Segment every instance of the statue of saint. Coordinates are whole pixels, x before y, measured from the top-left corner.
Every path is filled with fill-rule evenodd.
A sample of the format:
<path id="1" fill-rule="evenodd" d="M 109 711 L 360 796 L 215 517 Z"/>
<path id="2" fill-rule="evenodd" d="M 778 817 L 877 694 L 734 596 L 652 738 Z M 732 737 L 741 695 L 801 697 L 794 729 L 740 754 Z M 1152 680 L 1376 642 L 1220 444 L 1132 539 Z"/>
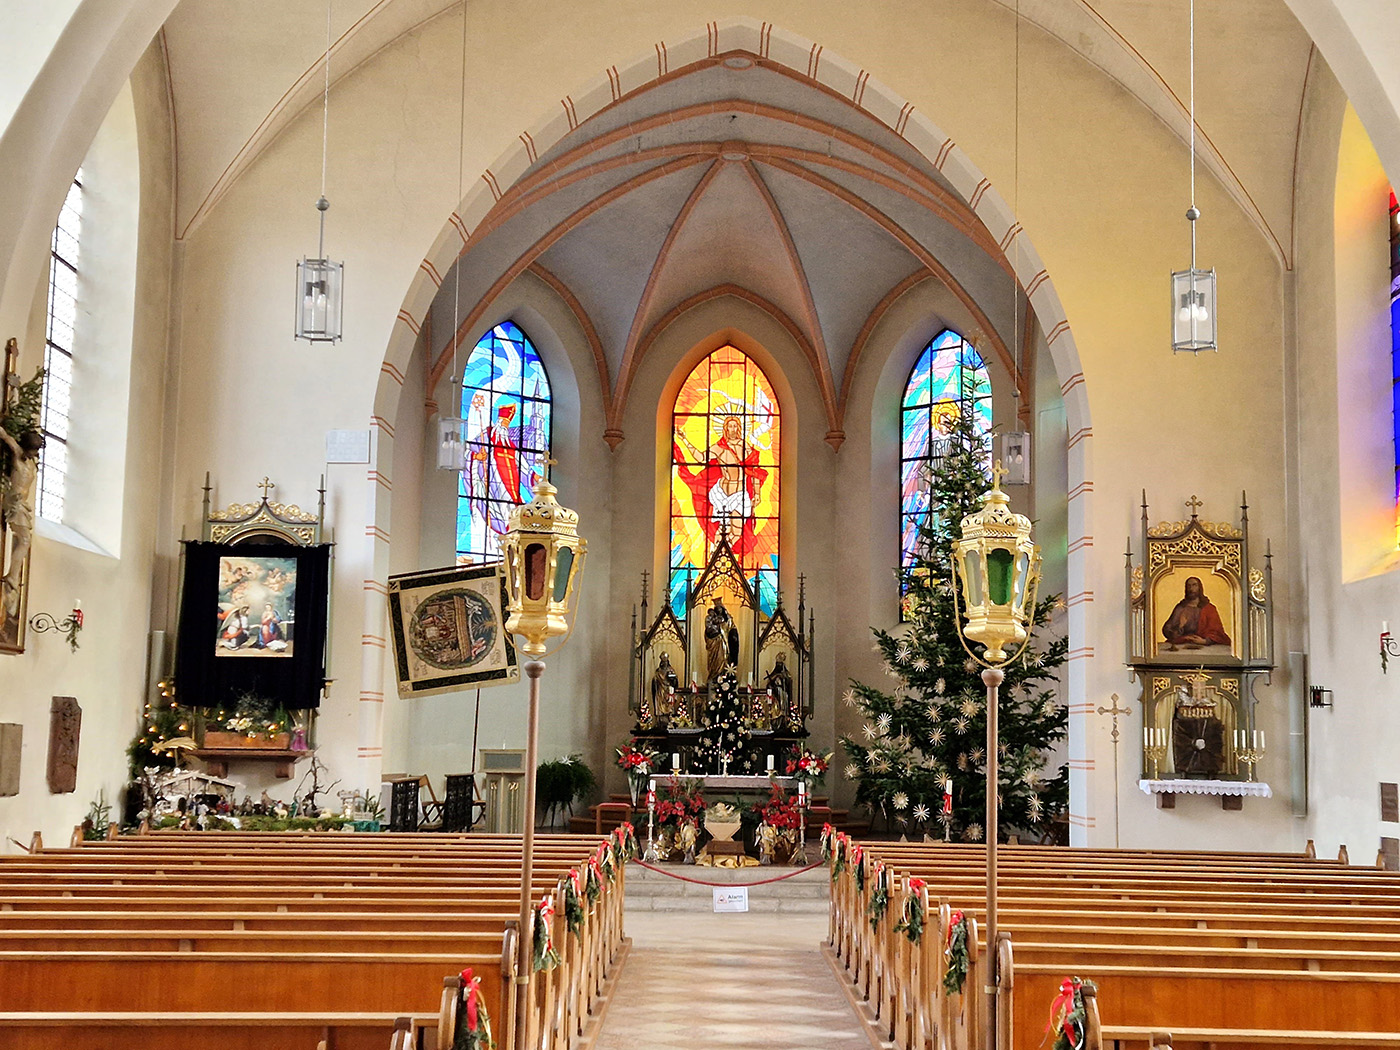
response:
<path id="1" fill-rule="evenodd" d="M 649 696 L 649 708 L 645 699 L 638 723 L 644 728 L 650 728 L 654 726 L 660 713 L 664 711 L 669 713 L 669 706 L 671 691 L 679 688 L 679 677 L 670 662 L 669 654 L 663 650 L 657 667 L 650 681 Z"/>
<path id="2" fill-rule="evenodd" d="M 724 605 L 722 597 L 716 597 L 706 615 L 704 636 L 707 659 L 707 681 L 715 678 L 727 667 L 737 665 L 739 644 L 738 631 L 732 616 Z"/>
<path id="3" fill-rule="evenodd" d="M 1231 646 L 1231 640 L 1225 631 L 1218 610 L 1206 595 L 1200 577 L 1192 576 L 1185 580 L 1183 599 L 1177 603 L 1162 628 L 1168 651 L 1176 651 L 1182 648 L 1196 650 L 1215 645 Z"/>
<path id="4" fill-rule="evenodd" d="M 790 702 L 793 698 L 793 683 L 791 674 L 786 665 L 786 652 L 778 652 L 774 666 L 765 677 L 765 685 L 772 697 L 773 702 L 774 722 L 779 722 L 788 715 Z"/>
<path id="5" fill-rule="evenodd" d="M 0 439 L 11 454 L 3 495 L 0 499 L 0 518 L 11 538 L 11 543 L 7 570 L 3 578 L 4 609 L 7 617 L 17 616 L 19 608 L 21 575 L 31 546 L 35 520 L 35 501 L 39 454 L 45 443 L 42 433 L 36 430 L 28 430 L 15 437 L 0 426 Z"/>

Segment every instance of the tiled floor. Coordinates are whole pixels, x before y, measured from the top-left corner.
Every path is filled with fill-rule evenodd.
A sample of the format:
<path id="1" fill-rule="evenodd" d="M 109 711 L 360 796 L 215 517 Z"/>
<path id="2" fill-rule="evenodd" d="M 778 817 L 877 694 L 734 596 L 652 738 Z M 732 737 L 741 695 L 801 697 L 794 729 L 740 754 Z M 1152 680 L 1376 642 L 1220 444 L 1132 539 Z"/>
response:
<path id="1" fill-rule="evenodd" d="M 625 929 L 634 942 L 597 1041 L 595 1050 L 697 1050 L 701 1048 L 733 1048 L 744 1050 L 871 1050 L 869 1041 L 818 947 L 827 930 L 827 915 L 627 913 Z"/>

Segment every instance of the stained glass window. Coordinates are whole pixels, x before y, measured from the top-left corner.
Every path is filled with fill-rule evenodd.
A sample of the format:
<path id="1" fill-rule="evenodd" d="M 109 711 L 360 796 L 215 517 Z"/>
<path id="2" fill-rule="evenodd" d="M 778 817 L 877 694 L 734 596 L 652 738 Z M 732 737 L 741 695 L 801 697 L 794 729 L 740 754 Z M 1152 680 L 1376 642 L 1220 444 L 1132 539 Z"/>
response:
<path id="1" fill-rule="evenodd" d="M 1392 338 L 1392 425 L 1395 450 L 1396 474 L 1396 499 L 1400 503 L 1400 207 L 1393 189 L 1389 195 L 1390 297 L 1390 322 Z"/>
<path id="2" fill-rule="evenodd" d="M 464 445 L 459 487 L 457 534 L 457 564 L 478 564 L 501 559 L 501 541 L 512 506 L 531 500 L 535 487 L 543 477 L 551 443 L 551 390 L 545 368 L 528 336 L 514 323 L 506 320 L 486 333 L 473 349 L 462 374 L 461 409 Z"/>
<path id="3" fill-rule="evenodd" d="M 69 189 L 52 237 L 44 367 L 45 375 L 40 424 L 46 442 L 40 457 L 38 508 L 39 516 L 56 521 L 63 520 L 68 468 L 70 409 L 74 364 L 74 333 L 77 321 L 79 246 L 82 224 L 82 172 L 80 169 Z"/>
<path id="4" fill-rule="evenodd" d="M 901 565 L 907 566 L 913 563 L 917 548 L 919 530 L 930 509 L 930 479 L 938 461 L 948 453 L 954 422 L 970 413 L 977 437 L 985 439 L 990 433 L 992 419 L 990 379 L 985 364 L 973 345 L 953 329 L 944 329 L 924 348 L 912 369 L 904 391 L 901 413 Z"/>
<path id="5" fill-rule="evenodd" d="M 779 488 L 780 414 L 776 396 L 765 373 L 739 349 L 726 345 L 707 355 L 684 380 L 673 409 L 670 535 L 670 594 L 677 615 L 684 615 L 687 596 L 721 536 L 727 536 L 748 582 L 756 589 L 761 611 L 770 615 L 776 604 L 779 557 Z"/>

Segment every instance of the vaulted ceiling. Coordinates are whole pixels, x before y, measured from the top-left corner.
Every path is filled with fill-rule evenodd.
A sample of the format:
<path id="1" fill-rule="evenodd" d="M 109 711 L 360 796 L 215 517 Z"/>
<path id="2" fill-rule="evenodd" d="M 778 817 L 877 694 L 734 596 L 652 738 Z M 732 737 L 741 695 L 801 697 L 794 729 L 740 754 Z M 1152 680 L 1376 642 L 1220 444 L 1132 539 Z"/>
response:
<path id="1" fill-rule="evenodd" d="M 733 52 L 624 98 L 564 137 L 501 194 L 433 306 L 429 390 L 498 295 L 526 271 L 552 285 L 574 310 L 588 334 L 608 408 L 609 441 L 617 441 L 630 383 L 652 340 L 685 309 L 714 296 L 735 295 L 771 313 L 801 346 L 822 393 L 832 444 L 839 444 L 852 376 L 871 325 L 897 296 L 922 280 L 939 279 L 961 300 L 992 354 L 1015 376 L 1013 333 L 1024 308 L 996 244 L 939 173 L 889 128 L 858 107 L 751 55 Z M 281 0 L 184 0 L 163 30 L 178 132 L 177 234 L 194 230 L 259 154 L 306 107 L 320 101 L 326 8 Z M 1281 0 L 1233 0 L 1198 11 L 1197 111 L 1202 159 L 1290 266 L 1292 235 L 1292 176 L 1301 101 L 1314 49 Z M 1015 11 L 1111 77 L 1167 126 L 1186 138 L 1186 0 L 987 0 Z M 332 0 L 332 68 L 338 81 L 457 4 L 441 0 Z"/>

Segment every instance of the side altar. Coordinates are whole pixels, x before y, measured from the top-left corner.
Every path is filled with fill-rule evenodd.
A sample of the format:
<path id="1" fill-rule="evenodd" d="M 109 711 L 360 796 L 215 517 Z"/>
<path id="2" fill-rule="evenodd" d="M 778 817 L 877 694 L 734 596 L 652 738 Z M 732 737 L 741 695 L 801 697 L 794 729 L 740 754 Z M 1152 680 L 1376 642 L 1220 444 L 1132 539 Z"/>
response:
<path id="1" fill-rule="evenodd" d="M 1271 795 L 1270 785 L 1257 779 L 1257 765 L 1265 753 L 1264 733 L 1256 726 L 1254 685 L 1271 673 L 1275 665 L 1272 611 L 1272 555 L 1266 545 L 1262 566 L 1252 565 L 1247 501 L 1242 499 L 1239 524 L 1206 521 L 1199 517 L 1200 499 L 1186 500 L 1191 518 L 1150 524 L 1144 492 L 1141 523 L 1141 561 L 1135 564 L 1130 540 L 1126 566 L 1128 666 L 1141 683 L 1144 718 L 1142 791 L 1156 796 L 1159 808 L 1174 808 L 1178 794 L 1219 795 L 1224 809 L 1240 810 L 1244 797 Z"/>
<path id="2" fill-rule="evenodd" d="M 681 596 L 663 592 L 660 611 L 650 619 L 648 574 L 643 572 L 639 618 L 634 606 L 632 625 L 632 669 L 629 687 L 629 709 L 636 715 L 633 736 L 670 758 L 670 768 L 687 773 L 745 776 L 785 770 L 786 757 L 809 735 L 805 724 L 812 714 L 814 683 L 812 658 L 816 617 L 805 605 L 805 577 L 800 577 L 796 624 L 790 619 L 779 593 L 771 611 L 766 611 L 725 536 L 720 536 L 703 571 Z"/>

